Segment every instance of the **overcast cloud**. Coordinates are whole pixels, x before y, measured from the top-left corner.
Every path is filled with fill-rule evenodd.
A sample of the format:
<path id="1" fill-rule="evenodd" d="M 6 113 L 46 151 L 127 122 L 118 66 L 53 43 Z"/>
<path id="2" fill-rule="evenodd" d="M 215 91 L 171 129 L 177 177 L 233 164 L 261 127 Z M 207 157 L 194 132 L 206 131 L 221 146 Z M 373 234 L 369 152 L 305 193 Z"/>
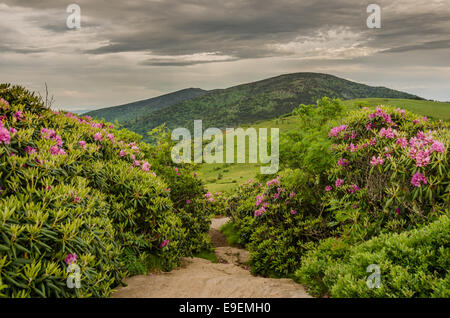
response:
<path id="1" fill-rule="evenodd" d="M 56 107 L 70 110 L 93 109 L 152 97 L 187 87 L 199 87 L 205 89 L 222 88 L 292 72 L 323 72 L 372 85 L 394 88 L 436 100 L 450 100 L 450 0 L 357 1 L 353 0 L 328 1 L 258 0 L 237 1 L 211 0 L 176 1 L 172 0 L 130 0 L 126 1 L 88 0 L 69 1 L 53 0 L 0 0 L 0 81 L 24 85 L 34 90 L 42 91 L 46 81 L 56 100 Z M 69 30 L 66 26 L 66 6 L 76 2 L 81 8 L 81 30 Z M 382 9 L 382 29 L 368 29 L 366 8 L 369 3 L 378 3 Z"/>

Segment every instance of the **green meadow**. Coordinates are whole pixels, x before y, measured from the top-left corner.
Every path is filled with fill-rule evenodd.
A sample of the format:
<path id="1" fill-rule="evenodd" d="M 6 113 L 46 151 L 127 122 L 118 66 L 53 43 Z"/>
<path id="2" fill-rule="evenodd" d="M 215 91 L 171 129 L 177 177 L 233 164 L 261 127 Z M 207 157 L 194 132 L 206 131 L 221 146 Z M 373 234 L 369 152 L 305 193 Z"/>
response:
<path id="1" fill-rule="evenodd" d="M 248 163 L 248 155 L 246 154 L 246 163 L 210 163 L 212 164 L 204 163 L 200 165 L 199 174 L 204 182 L 208 190 L 212 192 L 221 192 L 233 190 L 240 184 L 255 177 L 259 171 L 260 163 Z M 361 98 L 342 101 L 349 111 L 355 110 L 362 107 L 372 107 L 380 105 L 399 107 L 428 117 L 432 119 L 450 120 L 450 103 L 424 100 L 398 99 L 386 98 Z M 242 128 L 252 127 L 256 129 L 261 128 L 279 128 L 280 136 L 284 133 L 295 130 L 298 127 L 299 119 L 295 116 L 288 114 L 277 118 L 258 122 L 251 125 L 242 125 Z M 236 143 L 235 145 L 235 155 L 236 153 Z M 248 139 L 246 145 L 248 147 Z"/>

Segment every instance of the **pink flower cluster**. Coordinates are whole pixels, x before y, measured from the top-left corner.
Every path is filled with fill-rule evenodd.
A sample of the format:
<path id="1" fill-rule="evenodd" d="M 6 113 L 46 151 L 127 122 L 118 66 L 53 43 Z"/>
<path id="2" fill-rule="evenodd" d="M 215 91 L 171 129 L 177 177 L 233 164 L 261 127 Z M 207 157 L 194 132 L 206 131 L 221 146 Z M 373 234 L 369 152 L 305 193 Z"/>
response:
<path id="1" fill-rule="evenodd" d="M 0 108 L 8 108 L 10 106 L 8 101 L 2 98 L 0 98 Z"/>
<path id="2" fill-rule="evenodd" d="M 254 211 L 254 216 L 259 216 L 263 214 L 266 210 L 266 207 L 265 206 L 261 206 L 260 208 Z"/>
<path id="3" fill-rule="evenodd" d="M 64 260 L 67 265 L 69 265 L 76 262 L 77 260 L 77 254 L 75 253 L 71 254 L 68 254 Z"/>
<path id="4" fill-rule="evenodd" d="M 383 159 L 379 156 L 377 157 L 373 156 L 370 162 L 371 166 L 376 167 L 374 166 L 382 165 L 384 163 L 384 159 Z"/>
<path id="5" fill-rule="evenodd" d="M 416 187 L 420 187 L 421 185 L 421 183 L 426 184 L 427 184 L 427 179 L 422 173 L 416 172 L 413 176 L 411 180 L 411 184 Z"/>
<path id="6" fill-rule="evenodd" d="M 18 121 L 22 121 L 24 118 L 23 112 L 20 110 L 16 112 L 15 112 L 14 116 Z"/>
<path id="7" fill-rule="evenodd" d="M 269 181 L 268 180 L 266 184 L 267 186 L 268 187 L 269 187 L 273 185 L 278 185 L 279 183 L 279 178 L 281 177 L 277 176 L 276 178 Z"/>
<path id="8" fill-rule="evenodd" d="M 66 155 L 66 153 L 64 149 L 60 148 L 56 145 L 51 147 L 50 146 L 50 151 L 51 155 Z"/>
<path id="9" fill-rule="evenodd" d="M 378 106 L 380 107 L 377 107 L 375 112 L 368 115 L 369 119 L 373 119 L 378 117 L 383 119 L 389 126 L 396 126 L 396 125 L 392 120 L 390 114 L 385 113 L 383 110 L 382 105 Z"/>
<path id="10" fill-rule="evenodd" d="M 215 200 L 211 192 L 207 192 L 205 195 L 205 198 L 209 200 L 207 201 L 214 202 L 215 202 Z"/>
<path id="11" fill-rule="evenodd" d="M 36 149 L 30 146 L 26 146 L 28 147 L 25 147 L 25 152 L 28 154 L 32 154 L 37 152 Z"/>
<path id="12" fill-rule="evenodd" d="M 347 125 L 343 125 L 345 124 L 338 126 L 337 127 L 333 127 L 330 131 L 328 135 L 330 137 L 337 137 L 339 133 L 339 132 L 344 131 L 347 129 Z"/>
<path id="13" fill-rule="evenodd" d="M 169 245 L 170 241 L 166 239 L 160 244 L 161 249 L 162 248 Z"/>
<path id="14" fill-rule="evenodd" d="M 80 140 L 78 144 L 85 150 L 86 150 L 86 142 L 84 140 Z"/>
<path id="15" fill-rule="evenodd" d="M 380 135 L 380 137 L 384 137 L 390 139 L 394 138 L 397 134 L 397 131 L 392 129 L 390 127 L 386 129 L 385 128 L 381 128 L 379 133 Z"/>
<path id="16" fill-rule="evenodd" d="M 444 153 L 445 149 L 444 144 L 437 140 L 434 140 L 432 136 L 433 133 L 430 131 L 426 133 L 419 131 L 415 137 L 410 138 L 409 143 L 410 148 L 409 152 L 410 158 L 416 161 L 416 167 L 424 167 L 428 165 L 430 161 L 430 155 L 434 152 Z"/>
<path id="17" fill-rule="evenodd" d="M 0 126 L 0 142 L 1 142 L 5 144 L 9 144 L 10 142 L 11 137 L 10 135 L 10 131 L 6 128 L 2 126 Z"/>
<path id="18" fill-rule="evenodd" d="M 335 183 L 335 186 L 338 187 L 342 186 L 344 184 L 344 180 L 339 178 L 338 178 Z"/>
<path id="19" fill-rule="evenodd" d="M 348 192 L 353 194 L 354 193 L 358 191 L 359 191 L 359 189 L 358 185 L 354 184 L 349 188 L 348 187 Z"/>

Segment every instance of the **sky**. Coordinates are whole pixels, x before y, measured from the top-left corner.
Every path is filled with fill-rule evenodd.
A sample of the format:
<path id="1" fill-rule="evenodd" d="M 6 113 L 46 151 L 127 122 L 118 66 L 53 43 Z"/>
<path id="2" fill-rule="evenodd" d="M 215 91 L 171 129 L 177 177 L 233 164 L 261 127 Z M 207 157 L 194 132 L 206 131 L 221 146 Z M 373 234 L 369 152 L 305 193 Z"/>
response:
<path id="1" fill-rule="evenodd" d="M 428 99 L 450 101 L 450 0 L 372 0 L 368 1 L 350 0 L 328 1 L 322 0 L 190 0 L 186 1 L 164 0 L 79 0 L 75 2 L 60 0 L 0 0 L 0 83 L 19 84 L 42 93 L 46 82 L 55 100 L 53 107 L 73 111 L 85 111 L 149 98 L 189 87 L 208 89 L 224 88 L 288 73 L 301 72 L 314 72 L 327 73 L 373 86 L 383 86 L 408 92 Z M 367 5 L 376 3 L 381 9 L 381 28 L 368 28 L 366 21 L 369 16 Z M 69 29 L 66 22 L 70 14 L 65 10 L 72 2 L 80 6 L 80 28 Z"/>

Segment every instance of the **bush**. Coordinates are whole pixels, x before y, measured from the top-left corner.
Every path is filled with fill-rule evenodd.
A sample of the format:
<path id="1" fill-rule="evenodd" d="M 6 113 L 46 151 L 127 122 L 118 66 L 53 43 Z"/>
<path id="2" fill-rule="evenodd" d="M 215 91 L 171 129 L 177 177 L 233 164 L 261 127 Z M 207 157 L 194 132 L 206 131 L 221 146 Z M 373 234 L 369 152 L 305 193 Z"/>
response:
<path id="1" fill-rule="evenodd" d="M 302 267 L 295 273 L 298 281 L 308 286 L 310 293 L 317 296 L 327 294 L 332 297 L 450 297 L 449 285 L 450 281 L 450 220 L 447 215 L 443 215 L 436 221 L 428 225 L 398 234 L 394 233 L 383 234 L 359 245 L 351 246 L 341 240 L 333 238 L 324 241 L 316 248 L 307 253 L 302 259 Z M 367 267 L 372 264 L 377 264 L 380 269 L 380 288 L 369 288 L 367 284 L 368 275 Z"/>
<path id="2" fill-rule="evenodd" d="M 208 247 L 210 243 L 205 239 L 209 228 L 209 210 L 193 211 L 181 198 L 188 195 L 199 205 L 206 206 L 203 186 L 191 173 L 188 167 L 180 167 L 180 182 L 175 178 L 171 168 L 163 168 L 169 152 L 140 142 L 140 136 L 125 130 L 116 131 L 111 124 L 93 121 L 89 116 L 79 117 L 73 114 L 48 110 L 35 95 L 20 87 L 1 84 L 0 92 L 0 192 L 0 297 L 108 297 L 113 289 L 126 275 L 144 272 L 149 265 L 169 270 L 178 265 L 181 256 L 192 255 L 193 251 Z M 70 289 L 66 285 L 68 263 L 74 263 L 81 268 L 81 288 Z M 171 194 L 171 188 L 175 189 L 175 194 Z"/>
<path id="3" fill-rule="evenodd" d="M 333 149 L 334 154 L 338 160 L 334 167 L 329 170 L 329 182 L 323 200 L 335 216 L 335 223 L 341 234 L 354 241 L 362 241 L 383 232 L 400 232 L 412 228 L 416 225 L 431 221 L 441 215 L 449 204 L 449 194 L 448 147 L 450 136 L 447 124 L 431 122 L 403 110 L 380 106 L 374 112 L 369 109 L 351 113 L 344 123 L 331 129 L 329 135 L 335 142 Z"/>

